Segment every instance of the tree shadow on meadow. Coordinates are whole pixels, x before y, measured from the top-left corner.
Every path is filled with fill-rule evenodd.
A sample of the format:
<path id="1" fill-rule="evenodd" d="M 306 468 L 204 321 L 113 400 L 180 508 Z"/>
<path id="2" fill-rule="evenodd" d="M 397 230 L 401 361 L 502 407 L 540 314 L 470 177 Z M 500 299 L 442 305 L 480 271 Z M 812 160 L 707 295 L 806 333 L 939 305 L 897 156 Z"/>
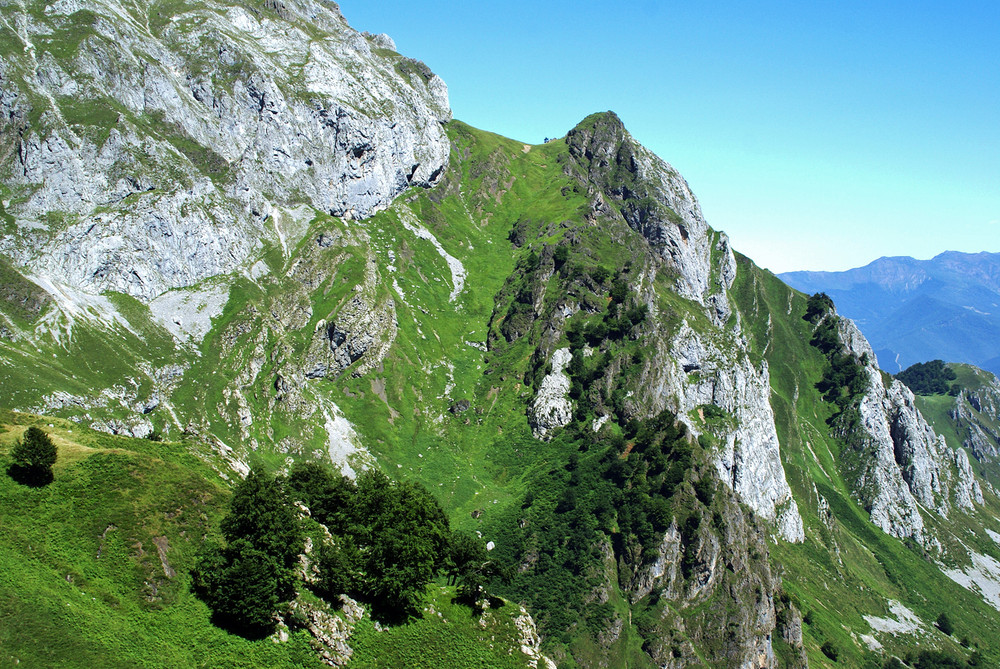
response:
<path id="1" fill-rule="evenodd" d="M 32 468 L 17 464 L 10 464 L 7 469 L 8 476 L 16 482 L 22 485 L 35 488 L 45 487 L 53 481 L 53 474 L 50 468 Z"/>

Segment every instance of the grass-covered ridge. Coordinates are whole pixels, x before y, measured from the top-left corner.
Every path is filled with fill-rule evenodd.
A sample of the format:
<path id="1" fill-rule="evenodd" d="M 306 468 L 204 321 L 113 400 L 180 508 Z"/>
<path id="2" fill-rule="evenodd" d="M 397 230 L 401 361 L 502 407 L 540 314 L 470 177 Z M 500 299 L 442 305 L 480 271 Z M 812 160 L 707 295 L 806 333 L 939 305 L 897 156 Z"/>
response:
<path id="1" fill-rule="evenodd" d="M 736 664 L 753 638 L 784 667 L 799 662 L 795 625 L 803 612 L 805 652 L 814 666 L 871 666 L 916 644 L 971 658 L 964 636 L 995 663 L 997 612 L 943 575 L 935 555 L 887 536 L 871 525 L 848 480 L 859 456 L 841 429 L 857 420 L 858 365 L 836 347 L 833 321 L 807 317 L 808 299 L 741 257 L 728 295 L 720 272 L 729 249 L 721 233 L 707 230 L 708 283 L 734 312 L 723 325 L 703 302 L 678 295 L 679 270 L 668 257 L 690 244 L 682 216 L 661 198 L 665 182 L 684 191 L 676 173 L 642 174 L 658 166 L 611 112 L 589 115 L 566 137 L 533 147 L 451 120 L 449 165 L 433 189 L 411 188 L 363 221 L 315 209 L 296 184 L 251 198 L 272 213 L 251 231 L 256 249 L 241 268 L 183 290 L 224 302 L 196 342 L 171 335 L 172 317 L 123 294 L 77 295 L 34 283 L 28 269 L 0 257 L 0 408 L 34 409 L 51 419 L 1 413 L 0 462 L 28 423 L 51 424 L 60 453 L 52 485 L 32 490 L 1 481 L 0 600 L 16 624 L 0 629 L 0 646 L 26 665 L 318 665 L 316 654 L 300 629 L 284 644 L 245 641 L 210 626 L 207 607 L 191 596 L 188 575 L 203 538 L 216 539 L 234 474 L 252 466 L 282 475 L 303 461 L 330 461 L 418 482 L 442 505 L 453 528 L 495 542 L 495 556 L 516 575 L 501 589 L 511 602 L 474 618 L 442 578 L 427 584 L 416 619 L 383 632 L 363 617 L 352 636 L 355 666 L 518 666 L 527 660 L 505 644 L 517 639 L 521 604 L 538 617 L 546 649 L 568 667 Z M 352 33 L 362 61 L 343 61 L 345 96 L 317 101 L 308 81 L 309 55 L 345 28 L 337 18 L 306 20 L 295 3 L 176 0 L 106 4 L 64 16 L 37 0 L 23 4 L 33 36 L 0 25 L 0 50 L 9 80 L 32 81 L 40 63 L 56 63 L 71 78 L 92 53 L 105 53 L 109 77 L 128 73 L 127 43 L 155 42 L 177 57 L 179 105 L 146 112 L 124 103 L 100 77 L 83 77 L 74 94 L 45 95 L 27 84 L 0 130 L 0 221 L 5 239 L 44 245 L 88 215 L 123 216 L 167 204 L 176 190 L 215 189 L 198 207 L 210 225 L 222 225 L 239 211 L 230 194 L 261 174 L 315 174 L 319 155 L 273 162 L 266 156 L 244 160 L 211 139 L 211 118 L 273 72 L 281 75 L 251 114 L 270 119 L 275 92 L 327 123 L 340 111 L 383 119 L 398 112 L 358 83 L 363 66 L 377 69 L 393 94 L 422 95 L 435 79 L 426 66 Z M 807 529 L 802 546 L 773 540 L 710 465 L 739 419 L 705 396 L 673 415 L 679 399 L 662 373 L 676 358 L 672 337 L 684 327 L 715 348 L 768 371 L 782 463 Z M 145 175 L 123 199 L 82 211 L 45 211 L 35 225 L 19 227 L 15 215 L 42 184 L 10 185 L 22 132 L 62 132 L 70 143 L 110 151 L 121 136 L 140 136 L 109 174 L 111 181 Z M 963 545 L 995 558 L 998 502 L 988 489 L 985 508 L 928 522 L 947 549 Z M 537 440 L 529 422 L 534 401 L 559 349 L 567 349 L 571 421 Z M 940 395 L 916 400 L 955 449 L 966 443 L 968 428 L 946 423 L 955 400 Z M 890 602 L 899 602 L 925 623 L 915 635 L 878 634 L 866 617 L 889 617 Z M 139 434 L 151 429 L 168 437 L 164 443 L 107 437 L 82 426 Z M 944 607 L 955 611 L 956 639 L 937 633 L 930 623 Z M 673 249 L 654 233 L 659 224 L 684 230 Z M 160 66 L 151 51 L 135 58 L 149 72 Z M 272 46 L 282 29 L 293 37 L 282 50 Z M 999 470 L 980 461 L 976 473 L 994 477 Z M 690 370 L 687 385 L 698 387 L 702 370 Z M 974 381 L 960 370 L 958 383 L 971 390 Z"/>
<path id="2" fill-rule="evenodd" d="M 413 189 L 371 219 L 350 222 L 316 212 L 287 250 L 270 245 L 262 251 L 265 274 L 232 276 L 228 302 L 195 352 L 176 343 L 142 303 L 121 295 L 104 296 L 124 322 L 77 318 L 69 336 L 43 298 L 37 317 L 0 303 L 19 336 L 2 344 L 6 403 L 36 403 L 59 390 L 90 398 L 98 389 L 128 386 L 143 400 L 162 394 L 147 417 L 171 439 L 190 431 L 188 443 L 119 439 L 91 432 L 74 423 L 6 414 L 0 458 L 27 422 L 53 423 L 60 455 L 51 487 L 27 491 L 5 478 L 0 490 L 12 510 L 0 548 L 12 570 L 1 599 L 24 622 L 3 632 L 24 663 L 72 666 L 80 657 L 100 667 L 112 657 L 143 666 L 190 664 L 197 650 L 212 647 L 209 664 L 316 664 L 306 633 L 294 631 L 287 644 L 255 643 L 219 631 L 188 587 L 199 537 L 216 533 L 230 491 L 216 472 L 229 472 L 226 457 L 283 472 L 294 462 L 328 458 L 331 402 L 351 421 L 368 458 L 354 462 L 418 481 L 443 505 L 455 530 L 481 532 L 517 576 L 503 592 L 511 602 L 486 614 L 490 639 L 443 579 L 428 585 L 420 618 L 381 633 L 367 617 L 353 631 L 354 666 L 392 666 L 434 658 L 440 666 L 519 665 L 523 655 L 496 655 L 493 637 L 516 638 L 520 603 L 539 618 L 545 649 L 569 667 L 606 662 L 644 666 L 673 655 L 708 664 L 732 648 L 706 631 L 739 623 L 753 587 L 774 588 L 786 624 L 804 613 L 804 646 L 812 666 L 834 666 L 824 649 L 837 649 L 838 666 L 868 666 L 890 653 L 902 656 L 915 643 L 969 658 L 963 636 L 993 660 L 990 631 L 998 615 L 978 597 L 947 579 L 929 554 L 879 532 L 850 492 L 843 466 L 850 453 L 828 424 L 838 411 L 829 357 L 814 344 L 817 323 L 804 319 L 808 300 L 741 256 L 730 294 L 754 365 L 767 361 L 785 472 L 805 521 L 806 543 L 768 542 L 705 464 L 714 444 L 711 425 L 728 426 L 735 418 L 709 403 L 687 418 L 705 427 L 701 440 L 664 438 L 676 424 L 632 421 L 655 341 L 686 323 L 702 334 L 716 331 L 700 306 L 673 293 L 670 272 L 658 271 L 638 234 L 612 212 L 596 225 L 585 175 L 573 162 L 563 139 L 528 147 L 455 121 L 448 126 L 453 150 L 449 169 L 435 190 Z M 308 379 L 300 362 L 355 295 L 393 308 L 394 341 L 382 359 L 358 376 L 363 356 L 341 373 Z M 533 438 L 526 414 L 554 349 L 569 348 L 573 423 L 546 443 Z M 992 495 L 980 516 L 958 515 L 934 528 L 951 543 L 963 542 L 985 555 L 997 554 L 981 529 L 1000 530 L 987 516 L 998 504 Z M 670 598 L 638 587 L 664 534 L 677 534 L 676 590 Z M 738 595 L 680 596 L 693 591 L 713 540 L 734 565 L 723 581 Z M 889 602 L 901 602 L 925 624 L 916 634 L 896 636 L 876 633 L 864 616 L 890 619 Z M 62 404 L 52 413 L 103 421 L 137 412 L 136 403 L 113 400 L 96 409 Z M 930 624 L 944 608 L 955 611 L 956 638 L 944 637 Z M 795 666 L 797 651 L 776 636 L 772 645 L 782 666 Z M 68 623 L 62 609 L 89 595 L 92 606 Z M 465 286 L 455 295 L 455 274 L 441 250 L 462 264 Z M 164 386 L 155 372 L 173 365 L 180 375 Z M 130 629 L 129 642 L 110 640 L 103 629 Z M 163 540 L 173 577 L 167 577 L 155 542 Z M 63 633 L 74 642 L 51 652 L 48 640 Z M 101 534 L 115 552 L 96 556 Z M 20 295 L 36 295 L 27 283 L 12 282 Z M 874 637 L 885 649 L 874 653 L 862 636 Z M 29 608 L 33 590 L 42 593 L 42 605 Z M 600 416 L 609 417 L 599 433 L 592 426 Z M 191 507 L 174 504 L 179 489 Z"/>
<path id="3" fill-rule="evenodd" d="M 227 303 L 196 352 L 177 344 L 143 304 L 121 295 L 105 296 L 129 327 L 77 318 L 70 337 L 44 319 L 55 307 L 43 304 L 39 324 L 7 303 L 0 305 L 20 336 L 1 345 L 10 406 L 65 390 L 84 398 L 117 385 L 134 387 L 137 399 L 162 394 L 147 417 L 171 439 L 190 431 L 188 444 L 119 439 L 92 433 L 73 423 L 8 415 L 0 457 L 26 421 L 53 422 L 60 453 L 54 484 L 37 492 L 32 513 L 9 478 L 0 489 L 32 522 L 62 527 L 54 539 L 8 519 L 2 549 L 19 576 L 4 583 L 11 611 L 22 611 L 32 596 L 18 585 L 29 582 L 47 600 L 5 633 L 24 661 L 57 666 L 83 656 L 98 667 L 109 656 L 152 667 L 161 657 L 187 665 L 196 649 L 212 645 L 212 662 L 314 665 L 315 655 L 302 631 L 281 645 L 245 641 L 210 626 L 208 608 L 191 595 L 188 583 L 200 536 L 215 534 L 230 492 L 216 472 L 230 472 L 226 458 L 283 472 L 294 462 L 329 458 L 331 403 L 350 420 L 367 455 L 352 462 L 418 481 L 442 504 L 456 530 L 480 532 L 517 576 L 503 592 L 512 602 L 486 614 L 490 639 L 444 580 L 428 585 L 420 618 L 381 633 L 367 617 L 354 628 L 354 666 L 392 666 L 434 658 L 442 667 L 524 662 L 519 653 L 499 659 L 491 637 L 515 638 L 520 603 L 538 617 L 546 649 L 568 666 L 649 665 L 669 656 L 709 665 L 736 647 L 709 630 L 743 624 L 751 592 L 771 592 L 785 625 L 804 613 L 804 646 L 812 666 L 832 666 L 828 651 L 836 648 L 839 666 L 870 666 L 891 652 L 901 656 L 915 643 L 969 658 L 962 636 L 992 659 L 990 630 L 998 615 L 975 595 L 949 581 L 923 550 L 882 534 L 853 497 L 843 469 L 850 452 L 828 424 L 838 412 L 830 358 L 814 344 L 817 323 L 804 319 L 808 300 L 741 256 L 730 296 L 754 365 L 767 361 L 785 472 L 805 522 L 806 542 L 799 546 L 768 540 L 706 465 L 715 427 L 729 426 L 735 417 L 708 403 L 687 417 L 705 429 L 701 441 L 662 436 L 678 428 L 670 419 L 651 432 L 636 395 L 658 353 L 651 344 L 684 324 L 725 342 L 700 306 L 673 293 L 674 276 L 658 267 L 617 207 L 596 220 L 586 175 L 574 162 L 563 139 L 529 147 L 455 121 L 448 126 L 453 149 L 448 172 L 433 190 L 413 189 L 370 220 L 347 221 L 316 212 L 286 250 L 272 245 L 261 251 L 264 274 L 232 276 Z M 341 373 L 308 379 L 303 363 L 330 322 L 359 294 L 377 309 L 392 303 L 394 340 L 383 357 L 358 376 L 364 355 Z M 547 442 L 532 438 L 527 413 L 555 348 L 574 353 L 569 372 L 574 421 Z M 639 587 L 664 535 L 677 535 L 676 590 L 669 597 Z M 962 542 L 989 556 L 996 552 L 981 532 L 997 502 L 989 495 L 987 510 L 974 517 L 959 514 L 935 528 L 950 543 Z M 895 637 L 874 632 L 865 617 L 890 618 L 889 602 L 901 602 L 925 624 L 917 634 Z M 714 541 L 730 564 L 718 594 L 692 595 Z M 136 403 L 109 401 L 100 409 L 61 404 L 52 413 L 105 420 L 136 412 Z M 94 610 L 67 624 L 60 609 L 79 595 L 62 571 L 88 586 Z M 189 488 L 204 499 L 199 512 L 163 510 L 174 492 Z M 45 642 L 68 624 L 74 642 L 63 655 L 48 656 Z M 931 624 L 942 608 L 955 611 L 956 638 L 939 635 Z M 96 558 L 95 540 L 113 523 L 104 540 L 120 542 L 115 563 Z M 797 650 L 774 636 L 779 666 L 795 666 Z M 132 629 L 134 646 L 103 638 L 101 629 Z M 462 264 L 465 286 L 454 295 L 456 275 L 441 251 Z M 162 536 L 175 577 L 166 577 L 156 546 Z M 155 371 L 173 365 L 180 375 L 164 386 Z M 21 561 L 41 544 L 53 546 L 44 556 Z M 95 501 L 70 514 L 83 492 Z M 871 636 L 885 647 L 876 653 L 862 637 Z"/>

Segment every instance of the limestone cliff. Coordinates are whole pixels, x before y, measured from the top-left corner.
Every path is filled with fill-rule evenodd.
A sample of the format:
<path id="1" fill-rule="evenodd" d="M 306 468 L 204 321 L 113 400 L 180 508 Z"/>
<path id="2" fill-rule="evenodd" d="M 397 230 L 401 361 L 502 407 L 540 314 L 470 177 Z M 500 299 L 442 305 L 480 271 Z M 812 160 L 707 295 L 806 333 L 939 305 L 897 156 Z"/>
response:
<path id="1" fill-rule="evenodd" d="M 706 318 L 716 328 L 697 330 L 685 321 L 678 327 L 661 326 L 650 332 L 649 346 L 657 352 L 644 366 L 629 407 L 637 415 L 652 415 L 666 408 L 677 414 L 696 435 L 703 429 L 693 417 L 700 405 L 713 404 L 730 414 L 735 420 L 713 426 L 721 444 L 714 457 L 720 475 L 753 510 L 777 525 L 778 533 L 791 542 L 803 540 L 802 522 L 784 474 L 769 396 L 770 392 L 767 362 L 758 367 L 751 363 L 738 318 L 733 318 L 727 292 L 736 277 L 736 263 L 726 235 L 713 231 L 705 221 L 698 203 L 686 182 L 671 166 L 634 141 L 614 113 L 592 115 L 567 135 L 568 151 L 582 170 L 590 190 L 594 219 L 621 217 L 630 228 L 640 234 L 650 249 L 650 266 L 639 287 L 651 313 L 657 313 L 654 288 L 657 272 L 672 276 L 676 292 L 700 307 L 694 319 Z"/>
<path id="2" fill-rule="evenodd" d="M 982 370 L 967 366 L 958 366 L 963 370 L 964 384 L 949 412 L 949 416 L 956 426 L 964 447 L 969 449 L 977 460 L 985 464 L 1000 463 L 1000 382 L 996 376 Z"/>
<path id="3" fill-rule="evenodd" d="M 0 58 L 0 132 L 5 146 L 0 178 L 4 209 L 16 224 L 16 234 L 3 235 L 0 250 L 36 273 L 93 293 L 113 289 L 148 301 L 170 289 L 189 286 L 213 276 L 248 268 L 267 247 L 280 247 L 285 254 L 297 242 L 299 205 L 346 218 L 368 217 L 409 186 L 435 184 L 447 162 L 449 146 L 441 124 L 451 118 L 445 84 L 424 65 L 396 54 L 390 39 L 361 35 L 349 27 L 334 3 L 311 0 L 284 0 L 249 6 L 234 2 L 184 3 L 169 14 L 151 3 L 61 1 L 53 3 L 4 2 L 1 30 L 6 46 Z"/>
<path id="4" fill-rule="evenodd" d="M 837 328 L 844 349 L 858 361 L 867 380 L 858 408 L 860 424 L 853 441 L 857 457 L 848 464 L 849 471 L 874 523 L 890 534 L 902 538 L 910 537 L 929 546 L 939 546 L 938 540 L 926 533 L 921 508 L 946 518 L 953 509 L 971 510 L 974 503 L 982 504 L 983 498 L 979 483 L 972 474 L 967 457 L 962 451 L 953 452 L 940 435 L 936 434 L 916 408 L 912 392 L 897 380 L 885 381 L 871 347 L 852 321 L 838 317 Z"/>

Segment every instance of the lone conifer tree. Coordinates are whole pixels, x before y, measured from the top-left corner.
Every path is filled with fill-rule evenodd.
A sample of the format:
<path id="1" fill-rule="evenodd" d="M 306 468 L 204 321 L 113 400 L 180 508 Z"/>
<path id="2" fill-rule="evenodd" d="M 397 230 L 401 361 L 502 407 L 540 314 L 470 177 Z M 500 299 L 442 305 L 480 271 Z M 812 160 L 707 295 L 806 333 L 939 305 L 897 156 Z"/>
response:
<path id="1" fill-rule="evenodd" d="M 57 457 L 57 450 L 51 439 L 44 431 L 37 427 L 31 425 L 11 451 L 12 463 L 8 471 L 9 475 L 20 483 L 35 486 L 43 486 L 51 482 L 53 478 L 52 469 Z"/>

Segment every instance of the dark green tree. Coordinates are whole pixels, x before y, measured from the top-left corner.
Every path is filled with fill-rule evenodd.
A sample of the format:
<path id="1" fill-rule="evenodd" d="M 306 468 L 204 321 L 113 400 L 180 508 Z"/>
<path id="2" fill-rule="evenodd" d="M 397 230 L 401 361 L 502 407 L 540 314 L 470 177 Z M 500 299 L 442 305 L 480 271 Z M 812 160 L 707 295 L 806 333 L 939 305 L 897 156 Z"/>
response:
<path id="1" fill-rule="evenodd" d="M 803 317 L 807 321 L 815 323 L 823 316 L 830 311 L 834 309 L 834 305 L 833 301 L 827 294 L 820 292 L 809 297 L 807 301 L 806 312 Z"/>
<path id="2" fill-rule="evenodd" d="M 933 650 L 924 650 L 919 653 L 917 657 L 911 664 L 915 669 L 964 669 L 968 666 L 967 663 L 955 656 L 943 651 Z"/>
<path id="3" fill-rule="evenodd" d="M 230 512 L 222 521 L 220 527 L 224 537 L 230 543 L 240 539 L 245 539 L 258 550 L 276 559 L 279 564 L 289 568 L 296 560 L 302 549 L 304 539 L 297 514 L 281 483 L 271 476 L 254 468 L 237 487 L 230 502 Z"/>
<path id="4" fill-rule="evenodd" d="M 953 624 L 946 612 L 941 612 L 937 618 L 935 624 L 941 632 L 949 636 L 953 634 L 954 630 Z"/>
<path id="5" fill-rule="evenodd" d="M 557 270 L 560 268 L 566 263 L 570 255 L 568 246 L 558 246 L 553 253 L 553 260 Z"/>
<path id="6" fill-rule="evenodd" d="M 294 596 L 294 580 L 291 568 L 301 552 L 304 540 L 298 517 L 281 483 L 269 475 L 255 468 L 236 488 L 230 503 L 230 512 L 221 523 L 221 531 L 226 540 L 226 546 L 206 546 L 193 571 L 194 590 L 213 610 L 213 620 L 221 626 L 249 637 L 266 636 L 273 628 L 275 615 L 280 605 Z"/>
<path id="7" fill-rule="evenodd" d="M 486 593 L 486 585 L 491 579 L 504 576 L 497 562 L 491 558 L 484 541 L 476 535 L 465 532 L 454 532 L 451 537 L 447 565 L 447 573 L 450 581 L 457 586 L 457 599 L 475 607 L 477 603 Z"/>
<path id="8" fill-rule="evenodd" d="M 318 463 L 296 463 L 292 468 L 288 478 L 289 493 L 308 507 L 313 518 L 327 527 L 330 532 L 337 535 L 347 532 L 350 525 L 354 522 L 352 506 L 357 489 L 353 481 L 342 475 L 335 474 L 327 467 Z"/>
<path id="9" fill-rule="evenodd" d="M 194 572 L 196 591 L 213 611 L 213 622 L 222 627 L 252 638 L 266 636 L 274 629 L 274 615 L 280 603 L 288 599 L 292 588 L 291 572 L 277 563 L 274 557 L 256 548 L 249 540 L 237 539 L 224 548 L 206 551 Z"/>
<path id="10" fill-rule="evenodd" d="M 422 485 L 412 482 L 395 483 L 379 471 L 369 470 L 358 478 L 358 494 L 355 501 L 355 516 L 358 520 L 359 534 L 356 538 L 362 554 L 362 565 L 365 576 L 364 592 L 380 610 L 383 617 L 403 617 L 415 611 L 429 582 L 444 565 L 450 533 L 448 520 L 441 506 Z"/>
<path id="11" fill-rule="evenodd" d="M 922 363 L 915 363 L 895 376 L 911 389 L 915 394 L 924 395 L 944 394 L 950 391 L 949 383 L 957 379 L 957 374 L 940 359 Z"/>
<path id="12" fill-rule="evenodd" d="M 8 470 L 8 474 L 17 481 L 26 485 L 37 486 L 44 486 L 53 480 L 52 467 L 57 459 L 57 449 L 49 436 L 42 429 L 31 425 L 10 452 L 13 461 Z"/>
<path id="13" fill-rule="evenodd" d="M 318 563 L 319 575 L 318 591 L 331 603 L 336 603 L 336 598 L 338 594 L 352 593 L 356 588 L 359 580 L 358 571 L 358 552 L 349 538 L 338 538 L 336 544 L 330 543 L 325 543 L 320 546 Z"/>

